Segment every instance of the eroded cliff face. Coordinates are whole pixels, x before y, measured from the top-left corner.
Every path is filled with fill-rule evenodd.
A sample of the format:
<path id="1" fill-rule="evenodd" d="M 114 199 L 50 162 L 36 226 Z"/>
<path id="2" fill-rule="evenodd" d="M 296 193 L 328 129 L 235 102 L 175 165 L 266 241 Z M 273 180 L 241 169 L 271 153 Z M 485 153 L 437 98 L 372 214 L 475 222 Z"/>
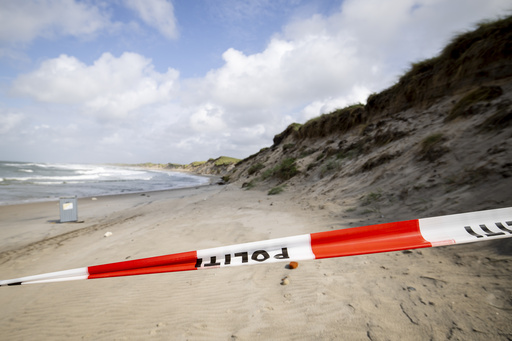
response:
<path id="1" fill-rule="evenodd" d="M 226 174 L 232 182 L 249 189 L 254 187 L 266 190 L 279 187 L 283 190 L 293 187 L 298 194 L 298 200 L 314 201 L 323 198 L 340 210 L 361 206 L 377 214 L 387 207 L 397 210 L 411 210 L 428 214 L 501 207 L 512 204 L 509 193 L 512 188 L 512 64 L 512 19 L 508 18 L 497 22 L 482 25 L 476 30 L 457 37 L 438 57 L 417 64 L 392 87 L 379 94 L 370 95 L 367 105 L 356 105 L 323 115 L 304 124 L 293 124 L 274 138 L 274 144 L 243 160 Z"/>

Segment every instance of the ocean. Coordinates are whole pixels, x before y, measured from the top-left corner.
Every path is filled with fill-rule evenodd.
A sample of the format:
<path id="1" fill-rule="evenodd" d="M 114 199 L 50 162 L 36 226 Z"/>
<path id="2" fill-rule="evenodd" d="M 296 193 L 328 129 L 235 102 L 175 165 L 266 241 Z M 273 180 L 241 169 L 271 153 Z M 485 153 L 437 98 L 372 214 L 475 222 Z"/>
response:
<path id="1" fill-rule="evenodd" d="M 194 175 L 169 171 L 149 170 L 147 169 L 106 165 L 78 164 L 59 164 L 0 161 L 0 205 L 6 205 L 42 201 L 53 201 L 65 196 L 91 197 L 116 194 L 131 193 L 191 187 L 209 183 L 209 178 Z"/>

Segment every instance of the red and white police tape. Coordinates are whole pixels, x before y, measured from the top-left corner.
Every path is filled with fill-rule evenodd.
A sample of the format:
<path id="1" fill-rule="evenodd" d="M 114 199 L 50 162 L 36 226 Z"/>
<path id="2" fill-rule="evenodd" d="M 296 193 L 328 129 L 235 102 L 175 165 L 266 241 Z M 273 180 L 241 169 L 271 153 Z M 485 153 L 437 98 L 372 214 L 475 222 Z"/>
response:
<path id="1" fill-rule="evenodd" d="M 40 283 L 138 275 L 255 264 L 349 256 L 465 243 L 512 237 L 512 207 L 499 209 L 373 225 L 268 240 L 173 254 L 161 256 L 86 267 L 0 281 L 0 286 L 5 286 Z"/>

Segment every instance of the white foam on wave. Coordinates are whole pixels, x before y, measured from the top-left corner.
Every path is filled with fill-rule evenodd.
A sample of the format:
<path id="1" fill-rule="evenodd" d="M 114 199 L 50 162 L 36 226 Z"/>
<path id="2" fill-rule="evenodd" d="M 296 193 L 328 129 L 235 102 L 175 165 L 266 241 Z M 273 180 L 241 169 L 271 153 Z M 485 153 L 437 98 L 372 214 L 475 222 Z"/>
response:
<path id="1" fill-rule="evenodd" d="M 75 169 L 75 174 L 86 175 L 92 175 L 97 176 L 99 180 L 113 181 L 118 180 L 150 180 L 154 177 L 150 173 L 144 170 L 139 170 L 126 168 L 122 168 L 107 166 L 89 166 L 77 165 L 73 168 L 70 165 L 69 169 Z"/>
<path id="2" fill-rule="evenodd" d="M 33 184 L 38 185 L 53 185 L 64 184 L 68 182 L 60 181 L 34 181 Z"/>
<path id="3" fill-rule="evenodd" d="M 0 198 L 0 205 L 27 200 L 27 201 L 48 200 L 55 197 L 70 195 L 81 197 L 140 192 L 177 188 L 192 187 L 208 183 L 209 179 L 205 177 L 200 177 L 190 174 L 161 170 L 105 165 L 77 164 L 57 164 L 23 163 L 9 162 L 10 166 L 4 167 L 5 163 L 0 162 L 0 170 L 6 173 L 0 173 L 1 188 L 7 189 L 5 197 Z"/>

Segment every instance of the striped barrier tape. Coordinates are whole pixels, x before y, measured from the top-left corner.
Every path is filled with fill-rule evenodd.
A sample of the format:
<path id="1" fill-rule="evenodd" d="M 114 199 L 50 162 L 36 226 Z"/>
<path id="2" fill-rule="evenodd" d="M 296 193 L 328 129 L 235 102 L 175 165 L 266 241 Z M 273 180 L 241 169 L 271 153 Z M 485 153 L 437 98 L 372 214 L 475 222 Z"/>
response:
<path id="1" fill-rule="evenodd" d="M 234 245 L 147 258 L 92 266 L 0 281 L 0 286 L 5 286 L 125 276 L 204 269 L 255 264 L 328 258 L 358 255 L 474 242 L 508 237 L 512 237 L 512 207 L 499 209 L 388 223 L 336 230 Z"/>

